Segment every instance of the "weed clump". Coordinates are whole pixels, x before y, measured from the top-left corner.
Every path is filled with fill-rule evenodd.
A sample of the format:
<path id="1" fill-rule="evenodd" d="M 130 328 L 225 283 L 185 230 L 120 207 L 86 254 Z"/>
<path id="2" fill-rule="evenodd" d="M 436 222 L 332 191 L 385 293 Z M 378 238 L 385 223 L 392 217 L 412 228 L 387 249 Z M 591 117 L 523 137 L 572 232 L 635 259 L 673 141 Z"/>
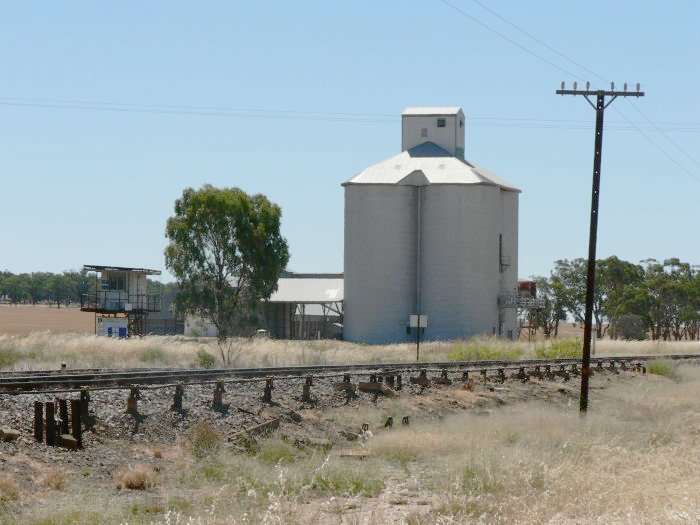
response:
<path id="1" fill-rule="evenodd" d="M 116 489 L 144 490 L 152 488 L 156 485 L 156 479 L 154 471 L 150 467 L 143 465 L 139 465 L 133 468 L 118 471 L 116 475 Z"/>
<path id="2" fill-rule="evenodd" d="M 204 458 L 212 455 L 220 450 L 222 437 L 216 430 L 206 423 L 200 423 L 195 425 L 189 437 L 189 443 L 192 454 L 198 458 Z"/>
<path id="3" fill-rule="evenodd" d="M 50 488 L 54 490 L 61 490 L 65 487 L 66 479 L 66 473 L 61 470 L 53 469 L 46 472 L 37 480 L 40 485 Z"/>
<path id="4" fill-rule="evenodd" d="M 204 349 L 199 349 L 196 354 L 196 361 L 197 365 L 205 369 L 211 369 L 215 367 L 216 363 L 216 358 L 211 354 Z"/>

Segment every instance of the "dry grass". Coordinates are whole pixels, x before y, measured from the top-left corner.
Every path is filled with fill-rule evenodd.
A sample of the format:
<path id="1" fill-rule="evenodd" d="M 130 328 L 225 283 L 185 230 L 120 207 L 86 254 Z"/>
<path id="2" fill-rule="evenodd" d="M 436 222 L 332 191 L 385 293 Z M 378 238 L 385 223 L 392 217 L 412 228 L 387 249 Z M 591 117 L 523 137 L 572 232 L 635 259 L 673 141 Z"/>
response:
<path id="1" fill-rule="evenodd" d="M 156 477 L 155 473 L 151 467 L 144 465 L 137 465 L 135 467 L 118 471 L 115 476 L 115 485 L 117 489 L 145 490 L 154 488 L 156 484 Z"/>
<path id="2" fill-rule="evenodd" d="M 20 490 L 19 486 L 11 475 L 5 474 L 0 474 L 0 502 L 4 502 L 13 501 L 19 499 L 20 494 Z"/>
<path id="3" fill-rule="evenodd" d="M 523 403 L 496 409 L 484 416 L 468 412 L 448 418 L 375 433 L 365 444 L 371 455 L 365 461 L 294 446 L 276 437 L 262 439 L 246 453 L 238 452 L 203 428 L 189 436 L 205 449 L 216 453 L 194 454 L 190 447 L 170 450 L 158 475 L 145 465 L 120 473 L 116 483 L 123 488 L 151 489 L 126 492 L 115 498 L 114 488 L 87 486 L 51 494 L 51 505 L 36 505 L 34 510 L 19 502 L 8 502 L 19 516 L 14 523 L 113 523 L 179 525 L 194 523 L 203 525 L 273 523 L 295 524 L 320 523 L 514 523 L 593 524 L 700 523 L 700 369 L 691 366 L 678 369 L 678 381 L 655 375 L 608 383 L 606 374 L 594 376 L 589 416 L 582 420 L 575 406 Z M 398 399 L 360 408 L 338 408 L 340 421 L 381 423 L 386 415 L 402 415 L 411 400 Z M 361 442 L 344 446 L 362 447 Z"/>
<path id="4" fill-rule="evenodd" d="M 65 488 L 67 477 L 66 471 L 59 469 L 49 469 L 49 470 L 40 475 L 36 481 L 38 485 L 53 489 L 54 490 L 62 490 Z"/>
<path id="5" fill-rule="evenodd" d="M 0 335 L 0 369 L 16 370 L 55 369 L 65 362 L 69 368 L 192 367 L 201 366 L 201 357 L 205 352 L 210 356 L 217 353 L 212 341 L 205 338 L 187 338 L 180 336 L 152 336 L 122 340 L 83 334 L 59 334 L 48 332 L 39 332 L 28 335 Z M 249 367 L 350 363 L 410 362 L 415 359 L 415 347 L 411 344 L 365 345 L 333 340 L 310 341 L 260 340 L 239 340 L 240 353 L 236 365 Z M 571 347 L 575 341 L 567 339 L 550 343 L 513 342 L 491 338 L 479 337 L 464 341 L 428 342 L 421 344 L 421 359 L 425 361 L 497 359 L 511 359 L 535 357 L 539 354 L 561 353 L 559 347 L 565 342 Z M 613 341 L 603 340 L 596 343 L 596 355 L 636 355 L 686 353 L 700 353 L 700 341 L 690 342 Z M 221 360 L 215 362 L 220 367 Z"/>

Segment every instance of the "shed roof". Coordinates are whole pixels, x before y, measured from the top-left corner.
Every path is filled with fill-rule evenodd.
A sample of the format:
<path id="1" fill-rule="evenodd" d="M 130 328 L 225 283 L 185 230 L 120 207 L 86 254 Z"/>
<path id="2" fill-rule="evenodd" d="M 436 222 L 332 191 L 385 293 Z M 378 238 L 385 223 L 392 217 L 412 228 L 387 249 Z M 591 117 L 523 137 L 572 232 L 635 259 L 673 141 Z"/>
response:
<path id="1" fill-rule="evenodd" d="M 302 304 L 317 304 L 339 302 L 343 300 L 344 292 L 343 277 L 333 273 L 331 277 L 283 277 L 278 280 L 278 289 L 270 297 L 269 302 L 277 303 L 284 302 Z"/>
<path id="2" fill-rule="evenodd" d="M 406 185 L 420 186 L 434 184 L 472 184 L 497 186 L 505 190 L 520 192 L 517 187 L 470 161 L 457 158 L 442 148 L 431 142 L 425 142 L 399 154 L 369 167 L 342 185 L 369 184 Z"/>
<path id="3" fill-rule="evenodd" d="M 461 107 L 406 107 L 401 115 L 406 116 L 422 116 L 445 115 L 456 115 L 461 111 Z"/>
<path id="4" fill-rule="evenodd" d="M 159 270 L 142 268 L 122 267 L 114 266 L 92 265 L 84 265 L 82 269 L 86 271 L 113 272 L 126 272 L 141 273 L 149 275 L 160 275 L 161 271 Z"/>

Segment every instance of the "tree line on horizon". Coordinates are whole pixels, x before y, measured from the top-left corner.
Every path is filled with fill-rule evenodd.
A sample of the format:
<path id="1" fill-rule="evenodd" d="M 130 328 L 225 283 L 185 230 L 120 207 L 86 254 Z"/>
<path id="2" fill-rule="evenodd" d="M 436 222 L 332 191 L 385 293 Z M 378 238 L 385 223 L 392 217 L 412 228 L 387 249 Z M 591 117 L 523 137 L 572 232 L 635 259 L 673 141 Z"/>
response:
<path id="1" fill-rule="evenodd" d="M 94 293 L 96 274 L 92 272 L 71 270 L 60 273 L 43 272 L 21 273 L 17 274 L 7 271 L 0 271 L 0 302 L 14 305 L 25 304 L 37 305 L 46 304 L 58 307 L 80 304 L 81 295 Z M 172 288 L 176 287 L 175 283 L 164 284 L 148 279 L 149 291 L 159 291 L 164 288 Z"/>
<path id="2" fill-rule="evenodd" d="M 606 336 L 615 339 L 647 339 L 669 341 L 700 340 L 700 268 L 676 258 L 662 260 L 646 259 L 636 264 L 612 256 L 596 262 L 596 278 L 593 307 L 593 314 L 597 338 Z M 537 287 L 537 296 L 544 300 L 544 308 L 526 313 L 526 320 L 532 329 L 543 331 L 544 335 L 556 337 L 560 323 L 570 320 L 584 324 L 587 260 L 583 258 L 557 260 L 549 276 L 534 277 Z"/>
<path id="3" fill-rule="evenodd" d="M 700 340 L 700 268 L 674 257 L 661 261 L 647 259 L 635 264 L 612 256 L 597 261 L 593 314 L 598 338 L 607 336 L 612 338 L 666 340 Z M 541 330 L 545 336 L 557 337 L 560 324 L 571 320 L 583 324 L 586 286 L 586 258 L 556 260 L 549 276 L 538 276 L 533 278 L 537 285 L 537 296 L 545 301 L 542 309 L 526 312 L 524 321 L 535 330 Z M 39 272 L 14 274 L 8 271 L 0 271 L 0 301 L 11 304 L 50 304 L 58 307 L 79 304 L 81 295 L 93 292 L 95 288 L 95 273 L 75 270 L 61 273 Z M 174 294 L 179 287 L 176 283 L 165 283 L 149 280 L 149 292 L 170 290 Z"/>

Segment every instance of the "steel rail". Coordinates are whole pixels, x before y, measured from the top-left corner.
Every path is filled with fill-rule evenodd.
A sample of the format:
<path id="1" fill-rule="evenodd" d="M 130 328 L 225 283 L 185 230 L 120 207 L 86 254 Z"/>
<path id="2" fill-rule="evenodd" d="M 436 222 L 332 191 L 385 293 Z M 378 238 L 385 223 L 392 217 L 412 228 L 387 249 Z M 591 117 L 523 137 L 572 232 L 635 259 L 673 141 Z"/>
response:
<path id="1" fill-rule="evenodd" d="M 461 371 L 468 370 L 499 370 L 581 364 L 581 358 L 561 358 L 557 359 L 497 360 L 443 362 L 356 364 L 334 365 L 313 365 L 278 367 L 202 369 L 180 369 L 150 368 L 105 370 L 85 369 L 73 371 L 55 371 L 47 370 L 19 372 L 23 375 L 4 375 L 0 377 L 0 393 L 22 393 L 39 392 L 56 387 L 62 387 L 66 391 L 72 391 L 87 387 L 98 388 L 124 388 L 135 385 L 154 385 L 180 382 L 188 384 L 204 384 L 227 378 L 233 378 L 226 382 L 244 382 L 241 380 L 262 380 L 269 377 L 283 377 L 293 379 L 308 375 L 320 377 L 334 377 L 342 374 L 361 375 L 372 373 L 425 370 L 433 372 L 445 370 Z M 638 355 L 594 357 L 591 361 L 596 364 L 610 362 L 620 363 L 641 362 L 657 359 L 682 360 L 700 359 L 700 354 L 671 354 L 667 355 Z"/>

